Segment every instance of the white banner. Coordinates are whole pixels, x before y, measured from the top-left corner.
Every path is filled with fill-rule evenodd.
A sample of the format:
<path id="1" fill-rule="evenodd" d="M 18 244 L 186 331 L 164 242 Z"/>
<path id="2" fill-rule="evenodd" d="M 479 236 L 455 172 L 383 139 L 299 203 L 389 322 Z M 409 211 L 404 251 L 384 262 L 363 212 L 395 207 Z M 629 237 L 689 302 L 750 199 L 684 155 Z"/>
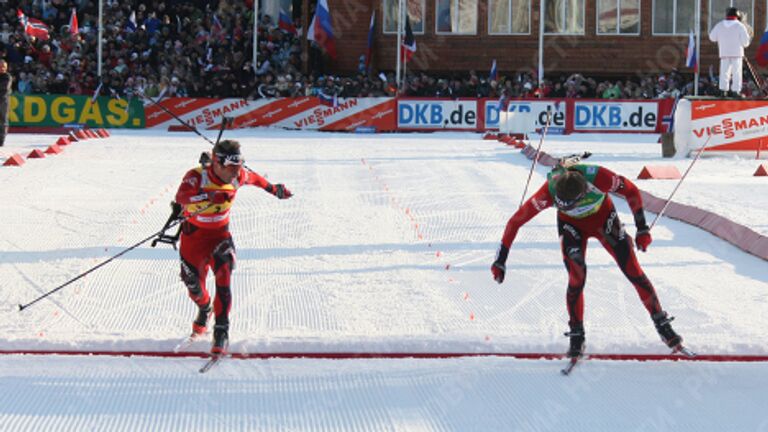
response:
<path id="1" fill-rule="evenodd" d="M 658 102 L 646 102 L 574 101 L 574 131 L 619 131 L 652 132 L 656 130 L 658 119 Z"/>
<path id="2" fill-rule="evenodd" d="M 474 130 L 478 129 L 477 100 L 469 100 L 399 99 L 397 111 L 398 115 L 398 128 L 409 129 L 461 129 Z"/>

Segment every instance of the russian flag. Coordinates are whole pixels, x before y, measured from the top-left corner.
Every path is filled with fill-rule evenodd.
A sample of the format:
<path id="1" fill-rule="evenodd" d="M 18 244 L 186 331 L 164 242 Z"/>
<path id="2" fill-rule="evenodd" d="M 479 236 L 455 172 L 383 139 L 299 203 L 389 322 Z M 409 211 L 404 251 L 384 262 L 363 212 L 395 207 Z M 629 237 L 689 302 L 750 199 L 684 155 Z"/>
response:
<path id="1" fill-rule="evenodd" d="M 17 17 L 22 25 L 26 34 L 37 38 L 44 41 L 49 39 L 49 30 L 48 26 L 41 21 L 37 19 L 33 18 L 29 18 L 20 10 L 22 9 L 17 9 Z"/>
<path id="2" fill-rule="evenodd" d="M 768 27 L 762 36 L 760 42 L 757 52 L 756 57 L 756 61 L 759 65 L 764 67 L 768 65 Z"/>
<path id="3" fill-rule="evenodd" d="M 686 67 L 693 68 L 694 72 L 698 72 L 697 60 L 696 53 L 696 49 L 694 33 L 691 31 L 689 34 L 689 41 L 688 46 L 686 50 Z"/>
<path id="4" fill-rule="evenodd" d="M 282 30 L 288 33 L 292 34 L 297 35 L 297 30 L 292 20 L 291 16 L 287 13 L 281 8 L 279 12 L 278 27 Z"/>
<path id="5" fill-rule="evenodd" d="M 126 29 L 127 31 L 132 33 L 136 31 L 137 30 L 137 26 L 136 15 L 135 11 L 132 11 L 126 24 Z"/>
<path id="6" fill-rule="evenodd" d="M 325 50 L 331 58 L 336 59 L 337 57 L 334 34 L 332 30 L 331 21 L 327 0 L 318 0 L 315 14 L 308 30 L 307 39 L 313 41 Z"/>
<path id="7" fill-rule="evenodd" d="M 368 42 L 366 56 L 365 64 L 366 70 L 370 71 L 370 66 L 372 57 L 373 45 L 375 30 L 375 9 L 372 14 L 369 27 L 368 38 Z"/>
<path id="8" fill-rule="evenodd" d="M 79 33 L 79 29 L 77 16 L 75 7 L 74 9 L 73 7 L 69 22 L 69 32 L 74 35 L 78 34 Z"/>
<path id="9" fill-rule="evenodd" d="M 491 67 L 489 79 L 491 81 L 496 81 L 498 80 L 498 76 L 497 65 L 496 59 L 494 59 Z"/>

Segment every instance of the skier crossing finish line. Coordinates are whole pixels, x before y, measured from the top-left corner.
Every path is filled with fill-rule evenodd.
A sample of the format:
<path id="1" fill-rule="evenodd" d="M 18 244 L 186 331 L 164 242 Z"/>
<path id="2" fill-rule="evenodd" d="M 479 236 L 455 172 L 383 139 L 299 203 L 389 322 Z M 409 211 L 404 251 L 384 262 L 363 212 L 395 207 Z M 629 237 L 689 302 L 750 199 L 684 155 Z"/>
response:
<path id="1" fill-rule="evenodd" d="M 525 202 L 508 221 L 496 259 L 490 268 L 494 278 L 499 284 L 503 282 L 506 271 L 506 262 L 510 248 L 520 228 L 540 212 L 554 205 L 557 209 L 557 219 L 562 255 L 569 277 L 566 297 L 570 331 L 565 334 L 570 337 L 569 358 L 576 359 L 583 354 L 585 339 L 583 320 L 584 307 L 583 294 L 586 278 L 586 265 L 585 258 L 588 237 L 595 237 L 612 256 L 628 280 L 632 283 L 645 307 L 649 313 L 662 340 L 673 350 L 687 352 L 682 346 L 682 338 L 674 332 L 670 324 L 672 320 L 662 308 L 654 288 L 642 269 L 633 250 L 632 237 L 626 233 L 608 193 L 616 193 L 625 197 L 633 213 L 637 232 L 634 245 L 645 253 L 652 240 L 644 215 L 641 196 L 636 186 L 626 178 L 603 167 L 578 163 L 567 167 L 559 165 L 549 173 L 547 180 L 532 197 Z"/>
<path id="2" fill-rule="evenodd" d="M 198 307 L 198 314 L 192 325 L 192 340 L 206 333 L 211 312 L 216 316 L 211 354 L 218 356 L 225 354 L 228 346 L 229 313 L 231 306 L 231 274 L 236 262 L 235 246 L 229 230 L 229 213 L 239 188 L 244 185 L 257 186 L 281 199 L 289 199 L 293 194 L 282 184 L 271 184 L 262 176 L 245 168 L 239 142 L 232 140 L 222 140 L 213 147 L 211 161 L 188 171 L 184 177 L 176 195 L 176 202 L 184 207 L 184 216 L 189 218 L 182 224 L 180 243 L 181 277 L 188 290 L 188 294 Z M 210 296 L 206 284 L 206 276 L 211 265 L 215 276 L 216 290 L 212 309 Z"/>

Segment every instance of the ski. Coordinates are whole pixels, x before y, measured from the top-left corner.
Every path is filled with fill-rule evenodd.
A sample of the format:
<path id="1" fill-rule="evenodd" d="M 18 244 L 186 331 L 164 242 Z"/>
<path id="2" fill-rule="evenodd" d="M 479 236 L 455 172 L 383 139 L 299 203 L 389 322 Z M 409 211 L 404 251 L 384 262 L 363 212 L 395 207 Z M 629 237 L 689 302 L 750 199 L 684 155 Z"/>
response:
<path id="1" fill-rule="evenodd" d="M 174 354 L 184 350 L 193 344 L 193 343 L 202 338 L 203 335 L 195 334 L 186 337 L 176 345 L 176 346 L 173 350 Z"/>
<path id="2" fill-rule="evenodd" d="M 205 373 L 207 372 L 219 363 L 219 362 L 224 356 L 224 354 L 212 354 L 205 364 L 199 369 L 200 374 L 201 373 Z"/>
<path id="3" fill-rule="evenodd" d="M 694 358 L 698 355 L 697 354 L 696 352 L 692 351 L 681 344 L 679 344 L 673 348 L 672 354 L 680 353 L 686 357 L 690 358 Z"/>
<path id="4" fill-rule="evenodd" d="M 578 363 L 581 358 L 581 356 L 576 356 L 578 357 L 571 357 L 569 360 L 568 364 L 560 371 L 562 375 L 567 376 L 568 376 Z"/>

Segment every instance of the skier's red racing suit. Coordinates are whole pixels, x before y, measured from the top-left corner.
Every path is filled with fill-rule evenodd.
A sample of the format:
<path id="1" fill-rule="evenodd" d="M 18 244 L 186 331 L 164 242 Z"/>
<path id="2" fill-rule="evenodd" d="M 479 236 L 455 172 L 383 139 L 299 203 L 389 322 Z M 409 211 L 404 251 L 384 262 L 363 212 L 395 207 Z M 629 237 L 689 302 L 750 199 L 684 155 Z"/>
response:
<path id="1" fill-rule="evenodd" d="M 189 296 L 200 307 L 207 307 L 210 301 L 210 297 L 206 284 L 206 278 L 209 268 L 213 266 L 216 288 L 214 303 L 214 311 L 217 325 L 228 325 L 231 306 L 230 278 L 236 259 L 235 246 L 229 231 L 229 213 L 239 187 L 246 185 L 257 186 L 276 195 L 276 187 L 272 185 L 261 175 L 241 167 L 239 172 L 233 183 L 225 183 L 218 178 L 213 171 L 212 166 L 206 168 L 200 167 L 189 170 L 184 177 L 176 195 L 176 202 L 184 207 L 184 216 L 189 218 L 182 224 L 182 234 L 180 239 L 181 277 L 187 287 Z M 228 200 L 221 203 L 213 203 L 209 200 L 213 193 L 228 193 Z"/>
<path id="2" fill-rule="evenodd" d="M 640 192 L 632 182 L 608 169 L 592 165 L 577 165 L 569 168 L 582 172 L 587 180 L 587 194 L 569 210 L 558 209 L 558 230 L 563 258 L 569 277 L 566 299 L 570 323 L 582 322 L 584 310 L 583 291 L 586 279 L 586 264 L 585 260 L 588 237 L 595 237 L 612 256 L 625 276 L 634 286 L 645 307 L 652 316 L 662 310 L 653 285 L 646 276 L 636 258 L 631 237 L 626 233 L 608 193 L 615 193 L 625 197 L 635 217 L 637 228 L 646 227 Z M 501 243 L 507 248 L 511 246 L 520 227 L 544 210 L 555 204 L 554 182 L 558 175 L 565 171 L 561 169 L 552 171 L 547 181 L 508 221 Z"/>

